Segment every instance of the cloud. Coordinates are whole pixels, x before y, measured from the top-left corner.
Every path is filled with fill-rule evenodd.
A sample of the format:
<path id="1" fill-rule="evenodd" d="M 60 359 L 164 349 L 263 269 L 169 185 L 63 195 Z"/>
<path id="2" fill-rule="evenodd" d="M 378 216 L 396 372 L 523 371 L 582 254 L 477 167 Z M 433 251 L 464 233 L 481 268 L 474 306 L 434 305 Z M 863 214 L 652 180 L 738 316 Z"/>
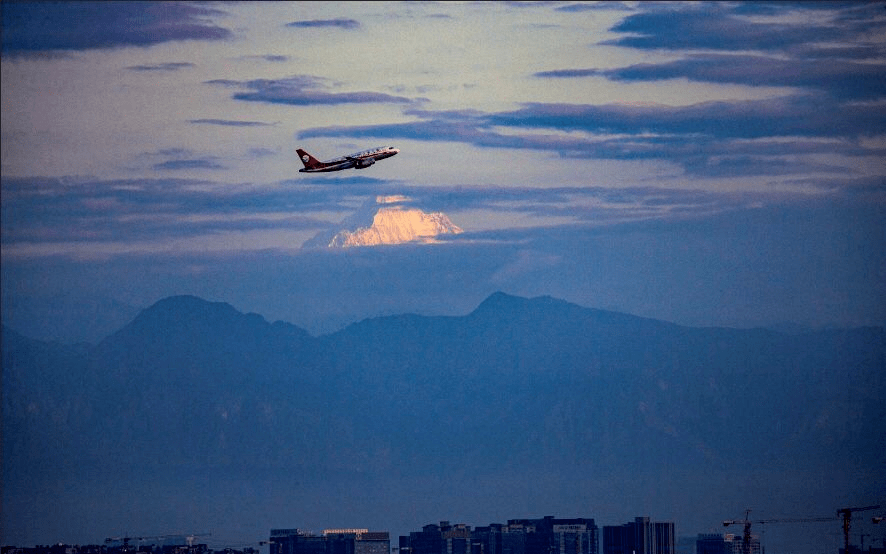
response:
<path id="1" fill-rule="evenodd" d="M 217 157 L 206 155 L 199 155 L 190 149 L 182 148 L 169 148 L 150 153 L 145 153 L 138 157 L 149 161 L 151 169 L 162 171 L 203 170 L 212 170 L 225 169 L 224 165 L 220 163 Z M 157 158 L 163 161 L 154 162 Z"/>
<path id="2" fill-rule="evenodd" d="M 287 27 L 302 28 L 322 28 L 335 27 L 349 30 L 359 28 L 361 24 L 357 21 L 352 19 L 338 18 L 340 19 L 316 20 L 306 20 L 290 22 L 286 24 Z"/>
<path id="3" fill-rule="evenodd" d="M 325 79 L 308 75 L 296 75 L 287 78 L 277 79 L 261 79 L 243 82 L 227 80 L 214 80 L 207 83 L 247 89 L 251 92 L 240 92 L 233 95 L 234 99 L 246 101 L 293 105 L 329 105 L 363 103 L 382 103 L 409 104 L 416 101 L 409 98 L 368 91 L 346 92 L 328 92 L 330 87 Z"/>
<path id="4" fill-rule="evenodd" d="M 733 3 L 701 3 L 659 4 L 655 3 L 639 4 L 640 11 L 624 18 L 609 30 L 624 35 L 603 43 L 641 50 L 656 49 L 683 51 L 682 59 L 603 69 L 595 67 L 564 68 L 538 72 L 533 75 L 540 78 L 567 78 L 604 77 L 614 81 L 645 82 L 683 78 L 692 81 L 755 86 L 792 87 L 811 92 L 823 92 L 843 100 L 868 100 L 886 97 L 886 62 L 886 46 L 880 37 L 886 35 L 886 22 L 881 5 L 825 2 Z"/>
<path id="5" fill-rule="evenodd" d="M 485 211 L 518 215 L 523 219 L 528 216 L 540 226 L 546 226 L 545 221 L 556 221 L 558 225 L 605 226 L 637 221 L 682 219 L 691 216 L 695 217 L 746 208 L 764 202 L 769 202 L 780 198 L 776 195 L 724 192 L 688 189 L 675 189 L 644 186 L 617 188 L 586 186 L 546 188 L 513 187 L 426 191 L 422 190 L 406 190 L 417 202 L 456 215 L 461 211 Z"/>
<path id="6" fill-rule="evenodd" d="M 323 191 L 295 191 L 291 188 L 275 186 L 228 185 L 205 180 L 179 179 L 96 180 L 44 178 L 2 178 L 2 215 L 0 239 L 4 252 L 62 254 L 85 250 L 99 251 L 110 243 L 125 251 L 127 244 L 147 243 L 156 244 L 176 239 L 196 240 L 208 234 L 226 232 L 304 231 L 317 229 L 328 223 L 305 212 L 318 208 L 327 212 L 336 205 Z M 168 162 L 173 167 L 188 168 L 191 164 L 202 168 L 205 160 Z"/>
<path id="7" fill-rule="evenodd" d="M 833 176 L 837 172 L 855 173 L 852 157 L 872 159 L 884 155 L 883 149 L 866 143 L 868 138 L 882 135 L 877 129 L 886 123 L 886 62 L 886 47 L 881 38 L 886 29 L 882 5 L 830 3 L 716 3 L 638 4 L 639 12 L 629 15 L 609 30 L 625 35 L 605 43 L 635 49 L 665 49 L 679 52 L 682 58 L 613 68 L 587 67 L 551 69 L 533 74 L 542 79 L 604 78 L 612 81 L 644 83 L 673 79 L 729 85 L 793 88 L 793 93 L 757 100 L 727 100 L 684 106 L 615 103 L 602 105 L 527 103 L 515 111 L 486 114 L 477 130 L 494 133 L 496 126 L 512 129 L 507 135 L 513 147 L 556 149 L 563 157 L 638 159 L 654 158 L 676 162 L 690 175 L 710 177 L 769 176 L 773 178 L 808 173 Z M 843 157 L 842 163 L 833 163 L 834 157 Z"/>
<path id="8" fill-rule="evenodd" d="M 823 42 L 836 41 L 846 38 L 847 32 L 858 31 L 862 25 L 839 26 L 811 22 L 809 18 L 758 20 L 748 17 L 733 4 L 716 2 L 664 4 L 646 4 L 644 11 L 630 15 L 609 30 L 628 35 L 602 43 L 612 45 L 643 49 L 706 49 L 735 51 L 758 50 L 781 50 L 813 40 Z M 770 4 L 771 12 L 782 15 L 794 10 L 802 12 L 808 9 L 819 10 L 813 3 L 786 3 L 781 6 Z M 841 13 L 840 5 L 822 3 L 835 12 Z M 842 8 L 843 12 L 854 10 L 851 6 Z"/>
<path id="9" fill-rule="evenodd" d="M 601 76 L 617 81 L 654 81 L 668 79 L 685 78 L 692 81 L 740 84 L 752 86 L 782 86 L 803 88 L 823 91 L 842 99 L 874 99 L 886 96 L 886 64 L 832 59 L 830 64 L 821 59 L 800 60 L 765 56 L 706 54 L 692 56 L 679 60 L 655 64 L 641 64 L 615 69 L 570 69 L 539 72 L 534 76 L 546 78 L 575 78 Z"/>
<path id="10" fill-rule="evenodd" d="M 617 11 L 632 11 L 632 9 L 623 2 L 615 1 L 600 1 L 602 2 L 582 3 L 576 3 L 557 7 L 556 11 L 575 13 L 590 11 L 606 11 L 610 10 Z"/>
<path id="11" fill-rule="evenodd" d="M 247 155 L 251 158 L 256 159 L 264 158 L 277 155 L 280 153 L 279 150 L 273 150 L 266 148 L 258 147 L 254 147 L 256 148 L 251 148 L 247 151 Z"/>
<path id="12" fill-rule="evenodd" d="M 533 76 L 543 78 L 578 78 L 587 77 L 606 76 L 607 72 L 603 70 L 590 68 L 591 69 L 565 69 L 544 71 L 534 73 Z"/>
<path id="13" fill-rule="evenodd" d="M 276 63 L 289 61 L 289 56 L 283 55 L 275 55 L 269 54 L 262 56 L 258 56 L 258 58 L 267 61 Z"/>
<path id="14" fill-rule="evenodd" d="M 126 67 L 125 69 L 133 71 L 176 71 L 188 68 L 195 67 L 195 64 L 187 62 L 166 62 L 168 63 L 150 64 L 138 65 Z"/>
<path id="15" fill-rule="evenodd" d="M 223 165 L 219 164 L 216 160 L 205 158 L 203 159 L 193 159 L 171 160 L 155 164 L 152 168 L 159 170 L 182 170 L 205 169 L 224 169 Z"/>
<path id="16" fill-rule="evenodd" d="M 331 137 L 370 137 L 381 136 L 428 141 L 450 141 L 467 142 L 479 145 L 494 146 L 494 142 L 498 136 L 484 129 L 486 125 L 482 120 L 469 119 L 462 121 L 452 121 L 445 117 L 430 117 L 422 121 L 403 123 L 357 126 L 336 126 L 322 127 L 302 130 L 298 134 L 298 138 Z"/>
<path id="17" fill-rule="evenodd" d="M 237 127 L 250 127 L 271 126 L 274 124 L 254 121 L 231 120 L 215 119 L 195 119 L 188 121 L 193 124 L 211 125 Z"/>
<path id="18" fill-rule="evenodd" d="M 200 237 L 208 233 L 268 231 L 320 231 L 355 210 L 354 201 L 374 200 L 379 195 L 405 195 L 411 204 L 426 211 L 441 211 L 459 213 L 480 211 L 534 218 L 542 226 L 547 218 L 596 225 L 667 216 L 677 210 L 687 213 L 708 213 L 747 205 L 751 200 L 742 196 L 703 191 L 669 190 L 650 188 L 609 189 L 600 187 L 564 187 L 543 190 L 530 187 L 475 188 L 410 186 L 357 176 L 344 179 L 307 178 L 277 185 L 227 185 L 207 180 L 177 179 L 85 180 L 46 178 L 3 178 L 2 187 L 3 198 L 0 239 L 5 252 L 54 249 L 63 254 L 66 243 L 93 244 L 94 250 L 109 242 L 118 244 Z"/>
<path id="19" fill-rule="evenodd" d="M 222 40 L 232 37 L 232 31 L 208 22 L 209 18 L 225 14 L 223 12 L 197 3 L 161 2 L 4 2 L 0 5 L 3 20 L 2 49 L 4 53 L 23 53 L 39 51 L 105 49 L 131 46 L 146 47 L 170 41 L 191 40 Z"/>
<path id="20" fill-rule="evenodd" d="M 262 55 L 244 55 L 233 58 L 238 61 L 243 61 L 252 62 L 259 61 L 275 63 L 282 63 L 291 60 L 290 56 L 279 54 L 266 54 Z"/>
<path id="21" fill-rule="evenodd" d="M 816 136 L 823 137 L 857 137 L 867 135 L 878 135 L 886 122 L 886 112 L 878 107 L 858 103 L 836 104 L 828 98 L 812 95 L 798 95 L 758 101 L 728 101 L 708 102 L 685 106 L 616 104 L 600 105 L 531 103 L 515 111 L 498 113 L 489 116 L 489 122 L 496 125 L 523 127 L 547 127 L 568 130 L 579 130 L 601 133 L 627 133 L 639 135 L 645 133 L 686 135 L 691 134 L 699 137 L 752 139 L 770 137 Z"/>
<path id="22" fill-rule="evenodd" d="M 619 104 L 599 105 L 577 104 L 527 104 L 517 110 L 493 113 L 470 111 L 443 111 L 407 110 L 407 114 L 419 117 L 420 121 L 366 126 L 335 126 L 307 129 L 300 132 L 298 138 L 329 137 L 379 137 L 427 141 L 456 141 L 483 147 L 555 151 L 565 158 L 587 158 L 628 160 L 657 159 L 679 164 L 688 174 L 710 177 L 762 175 L 790 175 L 813 171 L 828 173 L 846 171 L 846 167 L 808 160 L 807 156 L 879 157 L 886 153 L 878 144 L 865 144 L 864 137 L 877 136 L 886 125 L 886 114 L 878 104 L 856 103 L 839 103 L 824 95 L 799 95 L 759 101 L 724 101 L 682 106 Z"/>

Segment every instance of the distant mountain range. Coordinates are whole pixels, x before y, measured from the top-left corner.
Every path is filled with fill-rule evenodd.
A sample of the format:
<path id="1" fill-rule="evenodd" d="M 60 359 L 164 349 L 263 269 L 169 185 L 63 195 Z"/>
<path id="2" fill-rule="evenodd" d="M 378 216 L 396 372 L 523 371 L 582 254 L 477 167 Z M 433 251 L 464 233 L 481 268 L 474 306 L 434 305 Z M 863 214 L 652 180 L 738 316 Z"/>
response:
<path id="1" fill-rule="evenodd" d="M 886 344 L 883 327 L 786 334 L 771 331 L 687 327 L 619 313 L 590 309 L 547 297 L 525 299 L 500 293 L 490 296 L 470 314 L 458 317 L 393 316 L 363 320 L 332 334 L 315 337 L 295 326 L 239 312 L 229 305 L 186 296 L 168 298 L 141 312 L 133 321 L 95 346 L 69 346 L 32 340 L 2 328 L 3 398 L 4 525 L 7 530 L 47 529 L 67 524 L 57 510 L 22 512 L 34 490 L 68 492 L 60 483 L 100 479 L 110 496 L 138 475 L 138 482 L 173 482 L 195 472 L 253 477 L 279 472 L 333 489 L 357 475 L 394 495 L 407 494 L 404 483 L 444 475 L 509 476 L 525 483 L 566 475 L 603 478 L 628 489 L 675 474 L 706 477 L 789 475 L 822 480 L 815 486 L 827 490 L 826 475 L 842 473 L 832 486 L 865 490 L 864 479 L 884 473 Z M 788 486 L 789 479 L 754 486 Z"/>

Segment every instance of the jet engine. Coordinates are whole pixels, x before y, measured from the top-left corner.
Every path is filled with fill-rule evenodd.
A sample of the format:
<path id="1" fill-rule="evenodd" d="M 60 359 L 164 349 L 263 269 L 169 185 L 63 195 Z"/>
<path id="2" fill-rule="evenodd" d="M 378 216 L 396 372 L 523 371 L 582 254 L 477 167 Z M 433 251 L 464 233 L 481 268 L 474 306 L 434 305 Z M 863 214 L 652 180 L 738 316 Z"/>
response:
<path id="1" fill-rule="evenodd" d="M 355 166 L 355 169 L 359 169 L 366 168 L 374 164 L 375 162 L 376 161 L 372 158 L 366 158 L 368 159 L 359 160 Z"/>

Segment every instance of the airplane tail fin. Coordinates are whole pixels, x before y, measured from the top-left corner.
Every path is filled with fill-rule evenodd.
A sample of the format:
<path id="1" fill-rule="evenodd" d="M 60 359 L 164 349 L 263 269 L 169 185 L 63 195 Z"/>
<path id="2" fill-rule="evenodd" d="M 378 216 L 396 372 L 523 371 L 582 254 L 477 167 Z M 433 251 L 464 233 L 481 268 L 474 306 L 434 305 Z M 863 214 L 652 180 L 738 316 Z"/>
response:
<path id="1" fill-rule="evenodd" d="M 301 159 L 306 169 L 314 169 L 318 168 L 323 167 L 323 163 L 318 160 L 308 153 L 302 149 L 297 149 L 297 152 Z"/>

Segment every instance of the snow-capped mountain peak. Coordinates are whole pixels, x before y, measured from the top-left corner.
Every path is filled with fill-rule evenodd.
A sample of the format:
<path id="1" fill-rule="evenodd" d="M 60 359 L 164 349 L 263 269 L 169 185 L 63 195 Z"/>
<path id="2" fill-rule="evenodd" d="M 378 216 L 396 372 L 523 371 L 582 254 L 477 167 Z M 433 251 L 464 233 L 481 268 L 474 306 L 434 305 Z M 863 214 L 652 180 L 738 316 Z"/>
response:
<path id="1" fill-rule="evenodd" d="M 437 236 L 444 234 L 458 234 L 464 231 L 457 226 L 442 212 L 427 213 L 415 208 L 406 208 L 401 206 L 381 207 L 374 216 L 371 226 L 359 228 L 353 231 L 344 230 L 335 235 L 329 243 L 329 247 L 343 247 L 398 244 L 410 242 L 434 242 Z"/>
<path id="2" fill-rule="evenodd" d="M 428 213 L 416 207 L 412 199 L 403 195 L 380 195 L 366 201 L 358 210 L 339 224 L 338 229 L 330 228 L 319 233 L 304 243 L 305 248 L 339 248 L 357 246 L 390 245 L 408 243 L 435 243 L 440 235 L 463 233 L 462 229 L 453 223 L 448 216 L 441 212 Z"/>

